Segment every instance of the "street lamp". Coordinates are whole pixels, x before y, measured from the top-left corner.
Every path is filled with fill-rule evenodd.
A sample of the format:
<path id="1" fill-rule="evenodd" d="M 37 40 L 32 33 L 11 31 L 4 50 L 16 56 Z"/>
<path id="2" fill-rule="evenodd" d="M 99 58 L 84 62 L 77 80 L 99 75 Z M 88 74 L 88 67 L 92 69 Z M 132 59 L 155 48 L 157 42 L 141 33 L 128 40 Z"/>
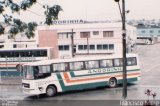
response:
<path id="1" fill-rule="evenodd" d="M 123 44 L 122 46 L 123 52 L 123 98 L 126 99 L 127 97 L 127 78 L 126 63 L 126 32 L 125 19 L 126 21 L 125 12 L 126 12 L 125 9 L 125 0 L 122 0 L 122 11 L 119 4 L 119 1 L 121 0 L 113 0 L 118 3 L 121 17 L 122 19 L 122 32 L 123 42 L 122 40 Z"/>

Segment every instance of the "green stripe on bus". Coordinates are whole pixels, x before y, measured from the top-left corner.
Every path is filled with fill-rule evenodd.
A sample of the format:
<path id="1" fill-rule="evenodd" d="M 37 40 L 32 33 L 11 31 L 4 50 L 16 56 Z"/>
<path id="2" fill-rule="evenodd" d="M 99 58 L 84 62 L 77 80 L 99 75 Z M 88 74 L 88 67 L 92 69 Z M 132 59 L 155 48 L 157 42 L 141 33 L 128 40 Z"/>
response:
<path id="1" fill-rule="evenodd" d="M 14 69 L 15 71 L 16 67 L 0 67 L 0 69 L 7 69 L 5 70 L 10 69 Z"/>
<path id="2" fill-rule="evenodd" d="M 1 76 L 6 76 L 4 77 L 9 76 L 21 76 L 23 74 L 21 72 L 15 71 L 1 71 Z"/>
<path id="3" fill-rule="evenodd" d="M 62 90 L 62 92 L 67 91 L 75 90 L 79 90 L 93 88 L 107 86 L 108 85 L 108 81 L 97 82 L 91 83 L 80 84 L 74 85 L 65 86 L 64 81 L 63 82 L 62 78 L 60 74 L 57 74 L 57 76 L 59 80 L 58 80 L 61 86 Z M 137 81 L 137 78 L 129 78 L 128 77 L 127 82 L 130 82 Z M 123 80 L 121 79 L 120 81 L 119 79 L 117 83 L 120 84 L 121 84 Z"/>
<path id="4" fill-rule="evenodd" d="M 127 83 L 129 83 L 133 82 L 138 81 L 138 80 L 137 76 L 136 78 L 127 78 Z M 123 83 L 123 79 L 121 79 L 117 81 L 118 84 L 122 84 Z"/>
<path id="5" fill-rule="evenodd" d="M 58 80 L 61 86 L 63 92 L 64 91 L 68 91 L 75 90 L 79 90 L 93 88 L 102 86 L 106 86 L 107 84 L 107 80 L 105 83 L 104 81 L 102 82 L 89 83 L 83 84 L 73 85 L 65 86 L 64 81 L 63 82 L 62 78 L 60 74 L 57 74 L 58 79 L 61 79 L 59 80 Z"/>

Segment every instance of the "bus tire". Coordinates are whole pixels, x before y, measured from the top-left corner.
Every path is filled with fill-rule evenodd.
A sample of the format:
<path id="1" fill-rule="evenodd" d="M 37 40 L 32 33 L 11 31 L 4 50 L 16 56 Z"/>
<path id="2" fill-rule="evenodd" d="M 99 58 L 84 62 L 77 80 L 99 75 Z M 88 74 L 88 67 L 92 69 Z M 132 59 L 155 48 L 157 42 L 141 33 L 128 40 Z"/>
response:
<path id="1" fill-rule="evenodd" d="M 109 86 L 110 88 L 114 88 L 117 87 L 117 79 L 113 77 L 109 79 Z"/>
<path id="2" fill-rule="evenodd" d="M 48 86 L 46 90 L 46 95 L 49 97 L 55 96 L 57 92 L 57 90 L 55 86 Z"/>

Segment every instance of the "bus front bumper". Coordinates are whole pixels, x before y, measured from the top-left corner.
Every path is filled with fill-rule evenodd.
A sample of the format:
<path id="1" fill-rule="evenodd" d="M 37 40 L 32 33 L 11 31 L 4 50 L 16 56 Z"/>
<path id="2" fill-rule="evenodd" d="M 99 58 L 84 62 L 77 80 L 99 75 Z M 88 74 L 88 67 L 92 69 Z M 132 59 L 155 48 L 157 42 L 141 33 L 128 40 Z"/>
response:
<path id="1" fill-rule="evenodd" d="M 44 91 L 43 88 L 36 89 L 24 88 L 22 89 L 23 93 L 30 95 L 36 95 L 43 94 L 46 93 L 42 91 Z"/>

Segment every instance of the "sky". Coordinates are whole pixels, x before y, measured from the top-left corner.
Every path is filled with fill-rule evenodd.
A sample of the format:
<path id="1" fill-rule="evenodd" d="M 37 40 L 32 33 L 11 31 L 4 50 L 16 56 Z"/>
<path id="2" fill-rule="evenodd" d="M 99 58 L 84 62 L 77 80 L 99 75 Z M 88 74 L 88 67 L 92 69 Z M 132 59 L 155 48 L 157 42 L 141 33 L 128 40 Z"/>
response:
<path id="1" fill-rule="evenodd" d="M 31 8 L 25 12 L 21 12 L 20 15 L 21 18 L 26 21 L 43 21 L 44 23 L 45 17 L 43 13 L 43 9 L 41 4 L 48 4 L 51 6 L 55 4 L 56 4 L 60 5 L 63 9 L 63 10 L 59 15 L 59 20 L 69 20 L 74 19 L 93 20 L 119 20 L 121 19 L 119 10 L 118 5 L 114 0 L 36 0 L 39 2 Z M 126 10 L 130 10 L 131 11 L 127 14 L 126 15 L 126 19 L 130 20 L 133 19 L 160 19 L 160 0 L 125 0 Z M 20 16 L 15 14 L 16 18 Z M 120 0 L 120 4 L 121 2 L 121 0 Z M 16 1 L 18 0 L 13 0 Z"/>

